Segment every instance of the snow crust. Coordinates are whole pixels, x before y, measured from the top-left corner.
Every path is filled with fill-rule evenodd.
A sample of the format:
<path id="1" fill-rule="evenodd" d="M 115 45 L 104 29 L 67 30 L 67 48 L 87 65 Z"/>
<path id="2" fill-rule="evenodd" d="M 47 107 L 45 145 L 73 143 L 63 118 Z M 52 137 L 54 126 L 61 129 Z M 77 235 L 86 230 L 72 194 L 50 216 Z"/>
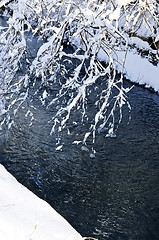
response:
<path id="1" fill-rule="evenodd" d="M 126 78 L 132 82 L 137 83 L 140 85 L 145 85 L 146 88 L 151 88 L 155 90 L 153 91 L 159 92 L 159 69 L 158 65 L 156 66 L 149 62 L 150 61 L 146 58 L 141 57 L 137 52 L 132 51 L 128 51 L 126 57 L 125 65 L 123 70 L 120 64 L 117 65 L 117 69 L 120 74 L 122 70 Z M 100 61 L 103 61 L 108 62 L 109 60 L 106 54 L 101 50 L 99 53 L 98 57 Z M 136 42 L 137 46 L 141 48 L 142 45 L 143 49 L 148 50 L 149 48 L 148 44 L 140 40 L 136 40 Z M 118 56 L 118 62 L 122 64 L 124 58 L 125 52 L 123 51 L 120 51 L 116 52 Z"/>
<path id="2" fill-rule="evenodd" d="M 126 61 L 125 66 L 125 72 L 126 78 L 131 80 L 133 82 L 137 83 L 141 85 L 145 85 L 145 87 L 150 88 L 150 87 L 154 89 L 157 93 L 159 90 L 159 67 L 152 64 L 145 58 L 140 58 L 142 57 L 138 55 L 131 52 L 128 52 Z M 123 54 L 120 54 L 120 58 L 122 55 Z"/>
<path id="3" fill-rule="evenodd" d="M 19 183 L 1 164 L 0 166 L 0 239 L 7 240 L 81 240 L 82 238 L 78 232 L 60 215 L 47 203 L 36 196 L 30 191 Z"/>

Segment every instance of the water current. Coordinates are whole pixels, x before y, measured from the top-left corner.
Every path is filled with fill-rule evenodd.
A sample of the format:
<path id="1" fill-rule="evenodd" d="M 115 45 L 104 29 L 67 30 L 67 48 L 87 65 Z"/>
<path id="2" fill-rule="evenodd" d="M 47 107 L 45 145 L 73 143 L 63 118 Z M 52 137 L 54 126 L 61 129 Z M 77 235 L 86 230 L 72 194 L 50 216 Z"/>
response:
<path id="1" fill-rule="evenodd" d="M 97 238 L 101 240 L 107 239 L 112 240 L 155 240 L 159 239 L 159 95 L 156 94 L 139 86 L 135 86 L 128 95 L 132 109 L 131 114 L 131 120 L 128 125 L 128 116 L 126 111 L 115 138 L 106 138 L 104 133 L 98 134 L 94 147 L 97 152 L 94 158 L 90 158 L 89 152 L 83 150 L 80 146 L 72 145 L 72 141 L 81 134 L 81 128 L 77 125 L 72 125 L 72 133 L 68 135 L 64 133 L 62 137 L 63 138 L 64 146 L 62 151 L 55 151 L 57 139 L 56 135 L 49 136 L 51 126 L 48 120 L 52 117 L 53 111 L 48 111 L 37 102 L 34 103 L 37 108 L 34 124 L 29 128 L 29 118 L 25 118 L 25 114 L 21 111 L 16 119 L 15 124 L 6 135 L 6 138 L 0 154 L 0 163 L 4 165 L 18 180 L 37 195 L 48 202 L 54 208 L 64 217 L 69 221 L 72 226 L 84 236 L 88 236 Z M 93 105 L 88 106 L 90 112 L 94 111 Z M 126 80 L 125 85 L 132 86 Z"/>

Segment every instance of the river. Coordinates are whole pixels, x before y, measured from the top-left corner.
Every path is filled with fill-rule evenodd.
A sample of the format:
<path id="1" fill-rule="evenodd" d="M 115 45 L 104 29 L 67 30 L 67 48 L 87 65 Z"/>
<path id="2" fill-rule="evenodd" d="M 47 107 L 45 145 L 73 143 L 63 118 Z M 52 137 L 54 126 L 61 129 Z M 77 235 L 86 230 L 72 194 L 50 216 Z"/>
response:
<path id="1" fill-rule="evenodd" d="M 131 115 L 131 120 L 128 124 L 128 114 L 126 108 L 122 123 L 120 125 L 115 138 L 106 138 L 104 133 L 98 134 L 94 146 L 96 151 L 95 158 L 90 158 L 90 152 L 83 150 L 80 145 L 72 145 L 72 141 L 83 134 L 79 125 L 72 125 L 72 130 L 70 136 L 64 133 L 61 137 L 64 144 L 62 151 L 55 151 L 58 135 L 49 136 L 51 126 L 48 122 L 55 110 L 50 111 L 40 105 L 39 101 L 35 100 L 33 105 L 37 107 L 34 124 L 29 127 L 30 118 L 26 118 L 23 109 L 20 110 L 13 126 L 6 134 L 4 143 L 1 148 L 0 161 L 18 180 L 37 195 L 48 202 L 54 208 L 64 217 L 68 220 L 73 227 L 83 236 L 95 237 L 101 240 L 107 239 L 112 240 L 155 240 L 159 239 L 159 132 L 159 95 L 139 86 L 135 86 L 128 94 L 129 100 L 132 108 Z M 95 110 L 91 104 L 88 107 L 88 111 L 92 112 Z M 127 87 L 132 84 L 125 80 Z"/>

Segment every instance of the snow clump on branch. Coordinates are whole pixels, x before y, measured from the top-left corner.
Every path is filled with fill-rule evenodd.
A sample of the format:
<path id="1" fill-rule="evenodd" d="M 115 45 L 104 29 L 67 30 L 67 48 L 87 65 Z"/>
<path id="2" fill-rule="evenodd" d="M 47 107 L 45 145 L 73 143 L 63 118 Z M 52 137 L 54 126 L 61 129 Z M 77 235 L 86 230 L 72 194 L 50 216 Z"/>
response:
<path id="1" fill-rule="evenodd" d="M 26 1 L 19 0 L 15 1 L 10 1 L 9 5 L 13 12 L 12 16 L 9 17 L 7 30 L 1 33 L 0 48 L 0 60 L 1 66 L 0 71 L 1 85 L 1 125 L 11 126 L 18 109 L 26 102 L 30 95 L 30 90 L 35 89 L 35 94 L 44 87 L 45 89 L 45 101 L 48 97 L 47 90 L 51 84 L 55 84 L 57 93 L 52 99 L 48 99 L 47 104 L 43 103 L 48 109 L 55 104 L 60 103 L 59 107 L 56 113 L 52 118 L 53 124 L 51 134 L 57 129 L 59 131 L 63 130 L 71 117 L 71 113 L 76 109 L 81 111 L 81 123 L 86 120 L 90 122 L 90 129 L 84 135 L 83 139 L 84 143 L 91 134 L 94 142 L 97 129 L 107 129 L 107 136 L 115 136 L 115 132 L 122 119 L 122 108 L 125 103 L 131 109 L 130 105 L 127 99 L 127 94 L 130 89 L 124 88 L 123 79 L 125 71 L 125 64 L 128 51 L 132 48 L 131 41 L 132 37 L 137 37 L 154 45 L 154 49 L 159 50 L 155 44 L 155 35 L 158 30 L 158 18 L 159 3 L 155 0 L 137 0 L 133 1 L 127 0 L 118 1 L 120 0 L 104 1 L 100 0 L 78 1 L 42 0 Z M 34 59 L 29 59 L 27 43 L 27 33 L 29 32 L 43 40 L 43 44 L 40 46 Z M 88 120 L 87 107 L 87 102 L 93 91 L 96 96 L 94 102 L 95 115 Z M 95 91 L 102 77 L 102 88 L 97 95 Z M 66 62 L 70 62 L 74 68 L 70 74 Z M 64 74 L 58 79 L 56 76 L 62 69 Z M 119 57 L 119 52 L 123 52 L 123 57 L 121 61 Z M 120 76 L 117 76 L 117 72 L 120 72 Z M 40 81 L 38 88 L 36 83 Z M 68 46 L 71 46 L 68 52 Z M 42 100 L 44 95 L 42 91 Z M 27 66 L 24 70 L 24 65 Z"/>

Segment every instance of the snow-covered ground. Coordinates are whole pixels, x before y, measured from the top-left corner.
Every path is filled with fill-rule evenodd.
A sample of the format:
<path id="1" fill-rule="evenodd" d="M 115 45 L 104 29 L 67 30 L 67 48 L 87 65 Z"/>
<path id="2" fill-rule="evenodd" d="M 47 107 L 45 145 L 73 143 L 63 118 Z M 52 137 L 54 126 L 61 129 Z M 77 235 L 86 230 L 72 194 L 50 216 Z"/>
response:
<path id="1" fill-rule="evenodd" d="M 154 65 L 148 60 L 150 60 L 148 56 L 142 57 L 141 56 L 138 52 L 138 51 L 134 49 L 134 50 L 128 52 L 125 65 L 125 72 L 127 79 L 129 79 L 133 82 L 137 83 L 141 85 L 146 85 L 144 86 L 148 88 L 152 88 L 157 92 L 159 92 L 159 58 L 157 55 L 157 50 L 152 50 L 148 43 L 143 41 L 140 39 L 136 38 L 132 38 L 132 44 L 135 44 L 136 48 L 149 52 L 149 55 L 152 54 L 156 56 L 156 60 L 158 60 L 158 64 L 156 61 L 156 65 Z M 159 36 L 159 33 L 156 37 L 156 41 Z"/>
<path id="2" fill-rule="evenodd" d="M 145 85 L 145 87 L 154 89 L 157 92 L 159 92 L 159 67 L 152 64 L 145 58 L 140 58 L 142 57 L 138 55 L 131 52 L 128 52 L 127 59 L 125 65 L 125 74 L 127 78 L 128 79 L 129 79 L 133 82 L 137 83 L 141 85 Z"/>
<path id="3" fill-rule="evenodd" d="M 157 92 L 159 92 L 159 58 L 158 60 L 158 64 L 154 65 L 149 61 L 148 56 L 143 57 L 137 52 L 136 48 L 143 50 L 148 51 L 150 51 L 148 52 L 157 56 L 157 51 L 150 48 L 148 44 L 139 39 L 134 38 L 133 41 L 136 45 L 136 46 L 137 47 L 133 49 L 128 51 L 127 54 L 123 72 L 126 78 L 132 82 L 137 83 L 140 85 L 144 85 L 147 88 L 151 88 L 155 90 Z M 119 51 L 121 52 L 116 52 L 118 56 L 118 60 L 121 64 L 122 63 L 124 58 L 125 52 Z M 106 54 L 102 51 L 100 51 L 99 56 L 99 60 L 107 62 L 107 58 Z M 118 65 L 117 68 L 120 73 L 122 71 L 121 66 L 122 65 Z"/>
<path id="4" fill-rule="evenodd" d="M 72 226 L 47 203 L 36 196 L 30 191 L 19 183 L 11 174 L 7 172 L 5 168 L 0 164 L 0 239 L 3 240 L 81 240 L 82 238 L 79 233 L 74 230 Z"/>

